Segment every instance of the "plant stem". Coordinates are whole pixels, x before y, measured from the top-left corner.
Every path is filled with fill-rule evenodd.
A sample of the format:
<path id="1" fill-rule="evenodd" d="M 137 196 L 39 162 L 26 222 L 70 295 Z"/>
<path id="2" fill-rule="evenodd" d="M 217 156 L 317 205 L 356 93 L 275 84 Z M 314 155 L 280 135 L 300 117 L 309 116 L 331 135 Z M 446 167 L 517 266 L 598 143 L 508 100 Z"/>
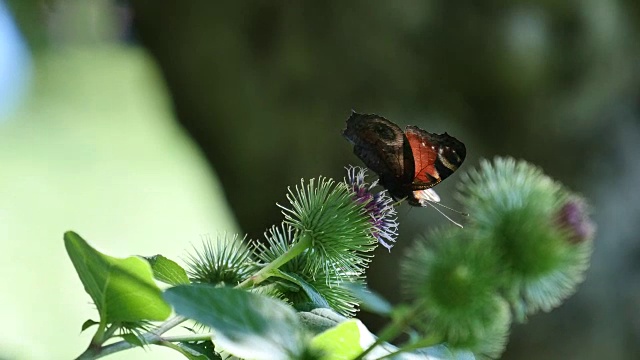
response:
<path id="1" fill-rule="evenodd" d="M 360 360 L 375 348 L 388 340 L 391 340 L 397 336 L 402 332 L 403 328 L 399 326 L 399 323 L 393 323 L 388 326 L 384 328 L 380 335 L 373 344 L 372 344 L 355 358 L 354 360 Z"/>
<path id="2" fill-rule="evenodd" d="M 312 237 L 307 233 L 303 233 L 300 238 L 299 241 L 283 254 L 267 265 L 255 274 L 236 286 L 239 289 L 248 288 L 261 283 L 270 277 L 272 271 L 280 267 L 292 259 L 299 255 L 305 250 L 312 246 L 313 242 Z M 177 316 L 168 320 L 153 331 L 147 332 L 142 337 L 143 344 L 159 344 L 168 347 L 171 341 L 193 341 L 210 339 L 211 334 L 204 335 L 168 337 L 164 338 L 160 336 L 167 331 L 185 321 L 185 317 Z M 76 359 L 80 360 L 97 359 L 117 352 L 135 347 L 136 346 L 125 341 L 120 341 L 103 347 L 99 346 L 107 339 L 102 339 L 102 342 L 95 344 L 93 342 L 89 348 Z M 101 338 L 104 334 L 104 326 L 99 332 Z"/>
<path id="3" fill-rule="evenodd" d="M 299 255 L 305 250 L 311 247 L 313 243 L 312 237 L 307 233 L 303 233 L 298 242 L 283 254 L 268 264 L 255 274 L 236 286 L 237 289 L 246 289 L 259 284 L 267 279 L 271 276 L 271 272 L 275 269 L 277 269 L 292 259 Z"/>
<path id="4" fill-rule="evenodd" d="M 255 274 L 235 287 L 239 289 L 248 288 L 264 281 L 270 277 L 273 270 L 278 268 L 302 253 L 303 251 L 312 246 L 312 238 L 307 232 L 300 237 L 299 241 L 283 254 L 267 265 Z M 104 338 L 105 332 L 104 326 L 98 329 L 98 332 L 94 338 L 97 342 L 92 342 L 88 349 L 77 358 L 77 360 L 97 359 L 117 352 L 135 347 L 136 346 L 125 341 L 121 341 L 102 347 L 102 343 L 108 339 Z M 142 337 L 143 344 L 159 344 L 164 341 L 180 341 L 186 337 L 173 337 L 168 340 L 159 336 L 167 331 L 185 321 L 186 317 L 176 316 L 159 326 L 156 330 L 145 333 Z M 167 346 L 165 343 L 161 345 Z"/>
<path id="5" fill-rule="evenodd" d="M 123 340 L 103 347 L 97 347 L 91 346 L 83 353 L 75 360 L 80 360 L 97 359 L 120 351 L 129 349 L 137 346 Z M 164 340 L 160 335 L 175 327 L 188 319 L 181 316 L 176 316 L 166 321 L 153 331 L 149 331 L 142 336 L 142 340 L 143 344 L 156 344 Z"/>
<path id="6" fill-rule="evenodd" d="M 205 341 L 210 340 L 214 333 L 208 333 L 204 334 L 181 335 L 171 336 L 163 336 L 162 339 L 167 342 L 182 342 Z"/>
<path id="7" fill-rule="evenodd" d="M 93 355 L 99 353 L 102 345 L 113 333 L 118 325 L 114 324 L 107 330 L 107 325 L 105 321 L 101 317 L 98 327 L 87 348 L 77 359 L 81 359 L 92 358 Z"/>
<path id="8" fill-rule="evenodd" d="M 388 358 L 392 358 L 401 353 L 423 348 L 426 348 L 438 344 L 442 339 L 438 337 L 434 336 L 430 336 L 417 342 L 406 345 L 400 346 L 398 350 L 390 353 L 379 358 L 377 360 L 387 359 Z"/>
<path id="9" fill-rule="evenodd" d="M 163 346 L 164 346 L 172 349 L 180 353 L 189 359 L 193 357 L 193 354 L 188 351 L 182 347 L 179 346 L 173 343 L 166 341 L 161 341 L 157 344 Z"/>
<path id="10" fill-rule="evenodd" d="M 109 326 L 104 333 L 102 341 L 103 342 L 110 338 L 120 326 L 122 324 L 118 323 L 114 323 Z"/>
<path id="11" fill-rule="evenodd" d="M 107 325 L 105 321 L 101 318 L 96 331 L 90 343 L 89 348 L 96 347 L 100 347 L 105 340 L 106 342 L 106 338 L 104 337 L 106 328 Z"/>
<path id="12" fill-rule="evenodd" d="M 387 326 L 383 329 L 378 337 L 373 344 L 372 344 L 355 358 L 354 360 L 360 360 L 375 348 L 381 344 L 392 340 L 401 334 L 414 316 L 418 309 L 419 308 L 415 307 L 408 311 L 398 318 L 393 320 L 392 323 Z"/>

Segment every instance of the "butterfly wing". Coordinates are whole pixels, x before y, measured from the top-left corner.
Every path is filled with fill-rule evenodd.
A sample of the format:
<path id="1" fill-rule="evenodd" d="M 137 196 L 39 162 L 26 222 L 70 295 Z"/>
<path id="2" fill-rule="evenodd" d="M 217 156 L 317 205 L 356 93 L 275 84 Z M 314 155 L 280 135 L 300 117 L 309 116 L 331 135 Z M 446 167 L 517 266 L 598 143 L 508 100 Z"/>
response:
<path id="1" fill-rule="evenodd" d="M 405 135 L 398 126 L 385 118 L 374 114 L 360 114 L 353 112 L 347 121 L 347 126 L 343 133 L 346 138 L 354 144 L 354 152 L 365 164 L 369 168 L 379 176 L 381 184 L 396 198 L 408 196 L 407 190 L 413 179 L 415 170 L 411 146 Z"/>
<path id="2" fill-rule="evenodd" d="M 463 162 L 466 156 L 466 148 L 464 144 L 455 138 L 446 133 L 442 134 L 436 134 L 425 131 L 415 126 L 406 126 L 406 136 L 411 147 L 414 159 L 414 177 L 412 182 L 413 190 L 422 190 L 433 187 L 445 179 L 458 169 Z"/>

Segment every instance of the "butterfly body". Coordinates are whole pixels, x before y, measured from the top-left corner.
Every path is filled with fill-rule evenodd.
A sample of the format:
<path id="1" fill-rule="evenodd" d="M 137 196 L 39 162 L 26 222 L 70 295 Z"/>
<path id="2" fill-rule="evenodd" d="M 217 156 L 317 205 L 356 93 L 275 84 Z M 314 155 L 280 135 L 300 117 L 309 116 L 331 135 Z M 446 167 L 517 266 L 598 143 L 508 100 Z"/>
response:
<path id="1" fill-rule="evenodd" d="M 466 149 L 463 143 L 446 133 L 442 134 L 429 133 L 415 126 L 407 126 L 405 132 L 397 125 L 383 117 L 373 114 L 360 114 L 353 112 L 347 121 L 347 127 L 342 133 L 354 146 L 354 154 L 360 158 L 365 164 L 369 168 L 379 176 L 380 184 L 388 190 L 392 197 L 399 199 L 406 198 L 409 204 L 415 206 L 423 206 L 424 194 L 419 192 L 433 187 L 452 174 L 462 163 L 466 156 Z"/>

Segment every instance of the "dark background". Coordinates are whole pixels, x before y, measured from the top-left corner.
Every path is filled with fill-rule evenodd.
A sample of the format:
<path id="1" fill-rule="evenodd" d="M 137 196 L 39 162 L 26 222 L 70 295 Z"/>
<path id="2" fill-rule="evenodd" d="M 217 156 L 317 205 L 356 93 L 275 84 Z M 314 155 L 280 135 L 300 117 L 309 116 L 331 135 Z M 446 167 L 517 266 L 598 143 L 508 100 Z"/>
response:
<path id="1" fill-rule="evenodd" d="M 362 165 L 340 133 L 351 110 L 381 114 L 401 125 L 413 124 L 437 133 L 446 131 L 466 143 L 468 157 L 459 172 L 474 168 L 480 159 L 502 154 L 525 159 L 542 167 L 546 173 L 589 198 L 599 228 L 592 267 L 578 293 L 557 310 L 532 317 L 527 325 L 515 325 L 504 359 L 640 359 L 640 250 L 638 239 L 640 207 L 640 100 L 640 3 L 636 1 L 399 1 L 224 1 L 98 1 L 88 7 L 77 1 L 13 1 L 8 2 L 32 50 L 38 52 L 63 42 L 92 43 L 81 34 L 94 20 L 109 24 L 104 37 L 127 46 L 142 46 L 152 55 L 166 83 L 176 119 L 198 145 L 220 180 L 229 204 L 241 228 L 252 238 L 259 238 L 266 228 L 283 220 L 275 202 L 285 203 L 286 187 L 320 175 L 341 179 L 346 165 Z M 447 221 L 430 209 L 409 209 L 405 204 L 399 208 L 400 238 L 390 254 L 380 248 L 369 272 L 370 287 L 399 302 L 397 264 L 406 246 L 419 235 Z M 458 173 L 436 188 L 446 204 L 456 207 L 454 196 Z M 381 325 L 378 320 L 363 313 L 362 319 L 374 329 Z"/>

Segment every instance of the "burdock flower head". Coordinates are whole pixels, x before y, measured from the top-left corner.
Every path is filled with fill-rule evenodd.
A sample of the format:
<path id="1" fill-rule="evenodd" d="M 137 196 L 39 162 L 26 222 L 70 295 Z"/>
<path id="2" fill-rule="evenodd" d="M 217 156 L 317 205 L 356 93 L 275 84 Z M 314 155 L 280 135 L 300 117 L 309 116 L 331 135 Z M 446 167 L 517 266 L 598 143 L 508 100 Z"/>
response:
<path id="1" fill-rule="evenodd" d="M 524 161 L 498 157 L 493 162 L 482 161 L 480 167 L 465 174 L 460 185 L 460 200 L 470 214 L 470 221 L 464 229 L 431 231 L 427 241 L 417 241 L 410 250 L 401 266 L 404 290 L 414 307 L 409 320 L 426 337 L 434 337 L 454 348 L 471 350 L 479 359 L 496 358 L 503 352 L 511 320 L 523 322 L 529 314 L 554 308 L 575 291 L 588 265 L 594 236 L 595 226 L 589 217 L 586 201 L 546 175 L 538 168 Z"/>
<path id="2" fill-rule="evenodd" d="M 573 243 L 580 243 L 592 240 L 595 234 L 595 225 L 589 217 L 588 208 L 584 200 L 577 196 L 570 196 L 567 200 L 561 207 L 556 216 L 556 221 L 559 226 L 567 231 L 568 235 L 568 240 Z"/>
<path id="3" fill-rule="evenodd" d="M 546 175 L 538 168 L 524 161 L 517 161 L 511 158 L 496 158 L 493 162 L 483 161 L 479 169 L 471 171 L 463 177 L 461 185 L 461 201 L 472 215 L 470 223 L 480 236 L 489 239 L 500 254 L 507 275 L 503 284 L 506 299 L 511 303 L 517 320 L 522 321 L 529 315 L 539 310 L 548 311 L 557 306 L 567 297 L 575 292 L 577 286 L 584 278 L 584 273 L 589 263 L 595 228 L 588 215 L 587 208 L 583 199 Z"/>
<path id="4" fill-rule="evenodd" d="M 244 239 L 236 235 L 230 236 L 226 234 L 219 234 L 213 239 L 208 235 L 204 237 L 200 247 L 194 246 L 192 252 L 188 254 L 186 259 L 187 267 L 187 273 L 191 281 L 195 283 L 206 283 L 216 285 L 234 286 L 244 279 L 254 270 L 253 266 L 251 249 L 247 245 Z"/>
<path id="5" fill-rule="evenodd" d="M 511 320 L 508 304 L 498 293 L 499 284 L 496 280 L 501 274 L 499 259 L 491 246 L 481 239 L 475 238 L 475 234 L 469 229 L 454 229 L 442 229 L 431 231 L 427 238 L 417 239 L 408 251 L 401 265 L 401 281 L 405 295 L 418 306 L 411 320 L 416 328 L 426 337 L 431 337 L 447 343 L 451 348 L 472 350 L 478 359 L 497 358 L 504 349 Z"/>
<path id="6" fill-rule="evenodd" d="M 393 205 L 393 201 L 388 195 L 386 190 L 375 193 L 371 190 L 377 185 L 377 181 L 369 184 L 365 181 L 366 173 L 365 169 L 358 167 L 348 167 L 346 183 L 353 189 L 354 194 L 354 198 L 357 203 L 363 204 L 367 214 L 369 215 L 372 228 L 371 233 L 377 239 L 379 243 L 390 251 L 396 239 L 397 235 L 398 224 L 396 220 L 396 211 Z"/>
<path id="7" fill-rule="evenodd" d="M 285 223 L 295 230 L 294 240 L 308 242 L 310 258 L 309 267 L 328 271 L 332 268 L 339 269 L 341 274 L 362 275 L 372 257 L 371 253 L 379 243 L 390 249 L 389 243 L 395 241 L 397 225 L 395 218 L 395 211 L 391 205 L 391 199 L 384 193 L 373 194 L 370 187 L 364 180 L 364 169 L 350 168 L 348 181 L 338 182 L 321 177 L 304 182 L 289 191 L 288 198 L 291 207 L 281 206 L 285 219 Z"/>
<path id="8" fill-rule="evenodd" d="M 397 224 L 391 199 L 384 193 L 372 193 L 372 185 L 365 183 L 365 170 L 358 168 L 348 168 L 348 180 L 337 182 L 324 178 L 312 179 L 288 190 L 289 207 L 281 206 L 285 219 L 281 228 L 275 227 L 265 234 L 266 240 L 255 247 L 255 253 L 260 263 L 267 264 L 243 286 L 260 283 L 269 276 L 273 276 L 270 285 L 280 287 L 279 291 L 290 303 L 298 308 L 330 307 L 346 316 L 352 316 L 357 310 L 358 300 L 342 287 L 340 283 L 365 283 L 364 273 L 372 257 L 371 253 L 379 243 L 389 249 L 397 234 Z"/>

